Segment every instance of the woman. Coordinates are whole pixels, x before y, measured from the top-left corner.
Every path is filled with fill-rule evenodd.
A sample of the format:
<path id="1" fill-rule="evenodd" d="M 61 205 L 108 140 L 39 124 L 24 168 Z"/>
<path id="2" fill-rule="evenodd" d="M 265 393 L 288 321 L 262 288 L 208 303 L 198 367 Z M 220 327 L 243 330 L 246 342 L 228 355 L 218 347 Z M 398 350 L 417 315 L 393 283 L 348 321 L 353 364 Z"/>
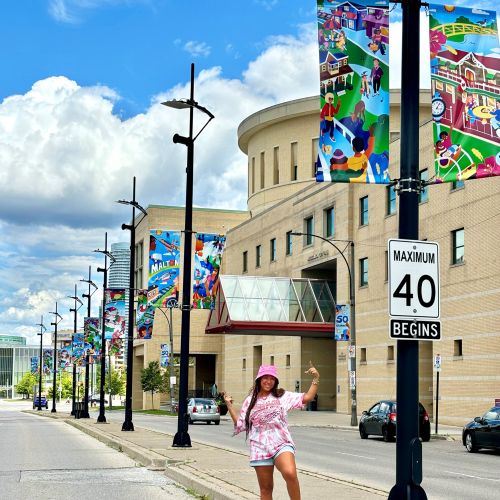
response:
<path id="1" fill-rule="evenodd" d="M 310 368 L 305 372 L 313 376 L 310 388 L 306 393 L 289 392 L 278 388 L 279 381 L 276 367 L 272 365 L 267 365 L 260 366 L 254 385 L 249 395 L 245 400 L 238 416 L 233 406 L 233 398 L 225 393 L 224 398 L 234 424 L 234 435 L 238 434 L 244 430 L 250 439 L 250 465 L 255 468 L 259 485 L 261 500 L 272 500 L 274 466 L 280 471 L 286 483 L 289 496 L 291 500 L 300 500 L 300 488 L 297 475 L 295 459 L 295 446 L 288 429 L 287 418 L 287 412 L 292 409 L 302 409 L 304 405 L 314 400 L 317 393 L 320 375 L 316 368 L 310 364 Z"/>

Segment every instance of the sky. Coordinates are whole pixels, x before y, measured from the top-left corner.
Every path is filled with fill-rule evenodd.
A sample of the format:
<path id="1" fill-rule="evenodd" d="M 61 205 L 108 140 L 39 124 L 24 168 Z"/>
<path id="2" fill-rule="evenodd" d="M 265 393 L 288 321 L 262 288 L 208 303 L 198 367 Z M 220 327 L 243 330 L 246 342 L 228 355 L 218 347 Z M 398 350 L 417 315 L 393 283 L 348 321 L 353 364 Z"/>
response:
<path id="1" fill-rule="evenodd" d="M 195 141 L 194 206 L 230 209 L 246 209 L 247 187 L 247 157 L 237 147 L 237 129 L 241 121 L 253 113 L 276 103 L 319 94 L 315 21 L 316 3 L 310 0 L 268 0 L 185 2 L 170 0 L 25 0 L 3 3 L 0 28 L 0 335 L 23 335 L 30 344 L 36 343 L 41 319 L 51 332 L 56 301 L 63 319 L 58 328 L 72 328 L 71 300 L 76 282 L 80 297 L 91 265 L 93 281 L 101 285 L 102 274 L 95 271 L 104 259 L 92 250 L 104 248 L 104 235 L 107 231 L 109 243 L 129 240 L 129 233 L 120 230 L 122 222 L 130 223 L 131 207 L 115 204 L 116 199 L 132 199 L 132 178 L 137 177 L 136 199 L 143 205 L 185 205 L 185 146 L 172 144 L 173 133 L 188 135 L 189 113 L 161 106 L 164 100 L 189 97 L 190 63 L 195 63 L 195 100 L 215 114 L 215 118 Z M 400 72 L 401 9 L 391 3 L 391 88 L 399 88 Z M 425 56 L 421 65 L 421 88 L 431 87 Z M 102 296 L 101 289 L 92 296 L 92 313 L 96 316 Z M 195 112 L 195 131 L 204 125 L 204 115 Z M 473 6 L 494 9 L 493 0 L 482 0 Z M 428 54 L 428 43 L 425 35 L 420 39 L 421 54 Z M 422 10 L 422 29 L 426 29 L 426 16 Z"/>

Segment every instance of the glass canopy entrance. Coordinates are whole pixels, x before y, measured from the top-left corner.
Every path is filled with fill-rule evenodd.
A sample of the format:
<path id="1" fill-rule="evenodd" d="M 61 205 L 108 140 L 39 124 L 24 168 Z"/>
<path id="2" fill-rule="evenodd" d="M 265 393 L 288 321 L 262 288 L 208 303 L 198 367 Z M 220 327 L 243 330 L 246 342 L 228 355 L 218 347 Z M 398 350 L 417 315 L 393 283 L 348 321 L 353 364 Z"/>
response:
<path id="1" fill-rule="evenodd" d="M 328 338 L 333 336 L 335 316 L 335 301 L 331 291 L 334 287 L 333 283 L 323 280 L 299 278 L 242 276 L 221 275 L 215 309 L 211 311 L 205 333 L 276 335 L 318 337 Z"/>

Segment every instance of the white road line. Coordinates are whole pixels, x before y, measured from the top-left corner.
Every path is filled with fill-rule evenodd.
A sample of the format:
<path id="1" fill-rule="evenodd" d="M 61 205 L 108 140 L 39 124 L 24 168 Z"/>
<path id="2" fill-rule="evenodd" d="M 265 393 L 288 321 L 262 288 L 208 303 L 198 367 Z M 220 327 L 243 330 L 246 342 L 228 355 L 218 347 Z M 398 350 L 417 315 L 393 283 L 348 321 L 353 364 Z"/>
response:
<path id="1" fill-rule="evenodd" d="M 337 454 L 346 455 L 355 457 L 362 458 L 370 460 L 376 460 L 376 458 L 372 457 L 370 457 L 359 455 L 348 453 L 338 452 L 334 452 Z"/>
<path id="2" fill-rule="evenodd" d="M 450 474 L 458 475 L 470 478 L 482 480 L 486 480 L 500 483 L 500 479 L 495 479 L 483 477 L 479 476 L 471 475 L 460 473 L 449 471 L 443 471 Z"/>

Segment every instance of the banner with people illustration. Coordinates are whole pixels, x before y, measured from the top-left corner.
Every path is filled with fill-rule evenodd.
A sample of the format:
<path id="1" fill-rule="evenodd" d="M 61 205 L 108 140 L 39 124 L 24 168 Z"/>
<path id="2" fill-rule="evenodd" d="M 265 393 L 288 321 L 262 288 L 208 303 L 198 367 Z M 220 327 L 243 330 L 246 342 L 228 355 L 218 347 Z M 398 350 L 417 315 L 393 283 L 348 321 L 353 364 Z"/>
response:
<path id="1" fill-rule="evenodd" d="M 42 366 L 43 374 L 47 376 L 53 373 L 53 349 L 49 348 L 47 348 L 42 350 L 42 358 L 43 362 Z"/>
<path id="2" fill-rule="evenodd" d="M 104 313 L 105 323 L 105 340 L 110 340 L 108 353 L 112 356 L 121 352 L 123 339 L 125 331 L 126 320 L 125 313 L 125 289 L 121 288 L 107 288 L 105 291 L 105 309 Z"/>
<path id="3" fill-rule="evenodd" d="M 180 256 L 180 231 L 150 230 L 149 262 L 148 301 L 153 307 L 167 307 L 172 300 L 178 301 Z"/>
<path id="4" fill-rule="evenodd" d="M 85 346 L 84 333 L 82 332 L 77 332 L 73 335 L 72 348 L 72 353 L 71 360 L 74 365 L 79 366 L 85 366 L 85 349 L 84 344 Z"/>
<path id="5" fill-rule="evenodd" d="M 483 9 L 436 4 L 429 4 L 429 26 L 432 106 L 434 150 L 434 170 L 429 179 L 430 183 L 452 182 L 500 175 L 500 47 L 496 16 L 496 12 Z"/>
<path id="6" fill-rule="evenodd" d="M 86 354 L 96 359 L 101 353 L 101 348 L 102 344 L 99 323 L 100 322 L 98 317 L 85 317 L 84 320 L 84 334 L 85 350 Z"/>
<path id="7" fill-rule="evenodd" d="M 39 362 L 38 364 L 39 357 L 37 356 L 33 356 L 35 357 L 31 357 L 30 362 L 31 360 L 31 373 L 33 374 L 37 374 L 39 369 Z"/>
<path id="8" fill-rule="evenodd" d="M 137 334 L 137 338 L 146 339 L 152 339 L 152 333 L 154 320 L 155 308 L 152 304 L 148 304 L 148 290 L 139 290 L 137 294 L 137 305 L 136 316 Z"/>
<path id="9" fill-rule="evenodd" d="M 67 369 L 71 364 L 71 341 L 62 341 L 60 349 L 58 349 L 58 364 L 60 369 L 63 370 Z"/>
<path id="10" fill-rule="evenodd" d="M 320 89 L 320 128 L 316 169 L 316 181 L 321 182 L 346 182 L 386 184 L 390 182 L 389 169 L 389 23 L 388 0 L 375 3 L 362 0 L 354 2 L 333 0 L 317 0 Z"/>
<path id="11" fill-rule="evenodd" d="M 194 266 L 193 299 L 193 308 L 198 309 L 215 309 L 216 292 L 217 294 L 220 267 L 226 239 L 225 235 L 197 233 L 195 243 Z"/>

